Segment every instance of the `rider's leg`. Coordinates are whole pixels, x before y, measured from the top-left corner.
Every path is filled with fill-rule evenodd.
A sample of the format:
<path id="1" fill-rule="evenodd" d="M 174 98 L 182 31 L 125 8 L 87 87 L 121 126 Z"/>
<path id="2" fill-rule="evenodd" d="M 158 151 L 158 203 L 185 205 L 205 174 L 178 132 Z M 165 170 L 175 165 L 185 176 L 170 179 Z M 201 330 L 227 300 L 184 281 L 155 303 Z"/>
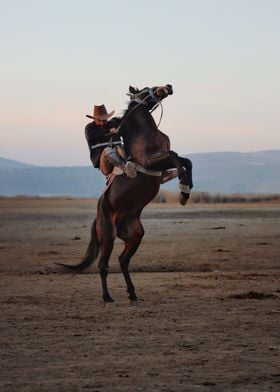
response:
<path id="1" fill-rule="evenodd" d="M 102 172 L 106 175 L 108 175 L 113 170 L 112 166 L 114 167 L 115 166 L 119 168 L 124 171 L 126 175 L 130 178 L 135 178 L 137 174 L 134 164 L 130 161 L 126 162 L 120 157 L 114 149 L 110 147 L 106 147 L 103 151 L 101 156 L 100 163 L 100 168 Z M 103 169 L 103 167 L 107 173 L 108 169 L 108 162 L 111 166 L 111 171 L 110 169 L 109 173 L 105 174 Z"/>

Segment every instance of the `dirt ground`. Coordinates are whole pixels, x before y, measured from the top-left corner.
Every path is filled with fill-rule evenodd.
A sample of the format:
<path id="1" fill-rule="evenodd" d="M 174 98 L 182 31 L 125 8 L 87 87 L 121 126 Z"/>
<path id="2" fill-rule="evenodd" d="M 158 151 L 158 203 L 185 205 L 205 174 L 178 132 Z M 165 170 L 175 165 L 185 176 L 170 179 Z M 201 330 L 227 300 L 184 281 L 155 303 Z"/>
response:
<path id="1" fill-rule="evenodd" d="M 115 302 L 106 306 L 102 303 L 100 281 L 96 264 L 86 272 L 73 278 L 54 267 L 54 262 L 78 263 L 87 248 L 91 223 L 95 215 L 96 202 L 92 200 L 50 199 L 1 199 L 0 204 L 0 237 L 1 335 L 0 392 L 15 391 L 162 391 L 166 392 L 189 391 L 255 391 L 280 391 L 280 204 L 213 205 L 151 205 L 143 212 L 143 222 L 146 232 L 143 242 L 132 262 L 131 269 L 139 300 L 137 306 L 130 306 L 123 278 L 119 272 L 118 257 L 122 248 L 122 242 L 117 240 L 110 264 L 109 287 Z"/>

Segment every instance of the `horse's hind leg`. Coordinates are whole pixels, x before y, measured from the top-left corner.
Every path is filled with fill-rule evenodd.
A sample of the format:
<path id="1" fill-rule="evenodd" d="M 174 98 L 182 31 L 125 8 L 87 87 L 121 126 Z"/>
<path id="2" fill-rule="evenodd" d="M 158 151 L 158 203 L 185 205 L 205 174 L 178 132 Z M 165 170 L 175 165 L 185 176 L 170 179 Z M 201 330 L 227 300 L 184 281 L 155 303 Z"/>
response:
<path id="1" fill-rule="evenodd" d="M 110 238 L 109 238 L 105 240 L 107 241 L 103 241 L 101 245 L 101 255 L 99 261 L 99 267 L 102 286 L 103 294 L 103 298 L 104 302 L 113 302 L 113 300 L 109 292 L 107 282 L 107 278 L 109 267 L 109 259 L 111 255 L 113 248 L 114 243 L 114 239 Z"/>
<path id="2" fill-rule="evenodd" d="M 122 239 L 125 243 L 125 247 L 122 253 L 119 258 L 120 266 L 126 282 L 127 286 L 127 291 L 129 294 L 129 299 L 132 301 L 136 301 L 137 297 L 135 292 L 135 288 L 132 282 L 128 269 L 130 260 L 137 250 L 140 244 L 144 234 L 144 231 L 139 215 L 134 215 L 127 218 L 121 222 L 117 226 L 117 236 Z"/>
<path id="3" fill-rule="evenodd" d="M 100 245 L 100 250 L 99 267 L 102 286 L 103 294 L 103 300 L 106 302 L 114 302 L 109 292 L 107 282 L 107 278 L 109 267 L 109 260 L 113 249 L 114 243 L 115 237 L 116 239 L 115 231 L 110 214 L 104 208 L 97 221 L 97 228 L 99 237 Z"/>

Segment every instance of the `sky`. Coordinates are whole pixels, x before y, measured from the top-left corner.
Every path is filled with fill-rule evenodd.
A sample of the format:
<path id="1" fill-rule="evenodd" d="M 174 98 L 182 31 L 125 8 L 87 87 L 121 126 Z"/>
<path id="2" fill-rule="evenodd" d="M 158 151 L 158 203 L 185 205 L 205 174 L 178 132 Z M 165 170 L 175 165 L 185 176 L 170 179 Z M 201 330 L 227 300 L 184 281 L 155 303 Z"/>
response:
<path id="1" fill-rule="evenodd" d="M 1 61 L 0 84 L 0 156 L 36 165 L 51 166 L 90 165 L 88 147 L 84 135 L 84 129 L 89 120 L 84 115 L 92 113 L 93 105 L 105 104 L 109 111 L 114 110 L 119 116 L 127 106 L 127 93 L 129 84 L 138 87 L 172 84 L 175 93 L 163 101 L 163 118 L 159 128 L 170 137 L 172 149 L 183 155 L 200 152 L 233 151 L 246 152 L 275 149 L 280 149 L 280 118 L 279 114 L 280 74 L 280 0 L 140 0 L 136 2 L 129 0 L 0 0 L 0 51 Z M 160 117 L 160 108 L 153 113 L 156 123 Z"/>

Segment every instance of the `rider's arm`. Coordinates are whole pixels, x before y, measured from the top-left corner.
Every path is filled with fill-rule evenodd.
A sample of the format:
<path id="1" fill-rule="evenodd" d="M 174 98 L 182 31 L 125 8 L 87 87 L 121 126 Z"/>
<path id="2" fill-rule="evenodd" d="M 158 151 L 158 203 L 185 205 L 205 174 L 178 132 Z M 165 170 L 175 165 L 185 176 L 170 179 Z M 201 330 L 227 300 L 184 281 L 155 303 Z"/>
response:
<path id="1" fill-rule="evenodd" d="M 110 131 L 106 128 L 108 127 L 100 127 L 93 123 L 90 123 L 86 126 L 85 131 L 86 138 L 90 146 L 107 141 L 109 140 L 108 132 Z"/>
<path id="2" fill-rule="evenodd" d="M 122 119 L 118 117 L 114 117 L 108 121 L 107 126 L 109 129 L 113 128 L 117 129 L 121 123 Z"/>

